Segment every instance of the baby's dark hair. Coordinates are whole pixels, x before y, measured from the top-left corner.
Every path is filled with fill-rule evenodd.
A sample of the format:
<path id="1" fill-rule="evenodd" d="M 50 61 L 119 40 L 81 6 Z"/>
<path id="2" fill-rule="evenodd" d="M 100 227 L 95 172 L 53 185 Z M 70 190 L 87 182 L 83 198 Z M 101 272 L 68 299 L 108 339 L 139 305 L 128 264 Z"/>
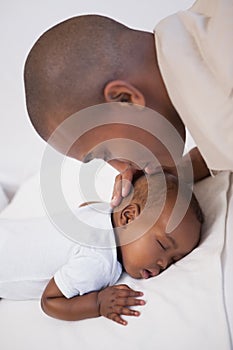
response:
<path id="1" fill-rule="evenodd" d="M 142 209 L 147 205 L 147 208 L 160 206 L 169 198 L 171 194 L 177 197 L 178 191 L 180 192 L 182 197 L 189 202 L 188 208 L 191 208 L 197 219 L 202 225 L 204 221 L 204 216 L 201 208 L 197 199 L 190 186 L 183 182 L 179 182 L 178 178 L 168 173 L 164 172 L 165 173 L 158 173 L 153 175 L 147 176 L 144 175 L 135 180 L 133 184 L 133 190 L 131 194 L 131 201 L 137 202 L 141 205 Z M 149 187 L 149 193 L 147 192 Z"/>

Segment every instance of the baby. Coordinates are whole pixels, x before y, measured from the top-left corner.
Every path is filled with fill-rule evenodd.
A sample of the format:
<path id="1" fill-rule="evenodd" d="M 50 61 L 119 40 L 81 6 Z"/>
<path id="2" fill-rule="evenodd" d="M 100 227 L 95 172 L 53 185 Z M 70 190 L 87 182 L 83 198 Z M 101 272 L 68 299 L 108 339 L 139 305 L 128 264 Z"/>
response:
<path id="1" fill-rule="evenodd" d="M 114 240 L 116 247 L 104 248 L 79 244 L 62 235 L 52 226 L 48 228 L 48 222 L 43 226 L 35 225 L 35 230 L 19 223 L 17 227 L 17 232 L 6 222 L 1 222 L 1 245 L 0 262 L 1 266 L 0 279 L 0 297 L 11 299 L 24 299 L 41 298 L 41 305 L 44 312 L 53 317 L 65 320 L 78 320 L 100 316 L 104 316 L 123 325 L 128 324 L 121 316 L 139 316 L 139 312 L 130 308 L 139 305 L 144 305 L 145 301 L 141 299 L 143 293 L 132 289 L 126 285 L 115 285 L 121 274 L 123 269 L 132 277 L 137 279 L 154 277 L 171 265 L 192 251 L 197 245 L 200 239 L 203 218 L 201 210 L 195 197 L 187 186 L 183 185 L 178 189 L 181 194 L 177 208 L 187 208 L 179 224 L 166 234 L 167 225 L 177 198 L 178 188 L 178 179 L 170 174 L 157 174 L 149 177 L 142 176 L 135 181 L 133 190 L 116 209 L 103 212 L 103 203 L 96 203 L 79 208 L 77 212 L 79 219 L 86 222 L 98 240 L 96 225 L 97 220 Z"/>

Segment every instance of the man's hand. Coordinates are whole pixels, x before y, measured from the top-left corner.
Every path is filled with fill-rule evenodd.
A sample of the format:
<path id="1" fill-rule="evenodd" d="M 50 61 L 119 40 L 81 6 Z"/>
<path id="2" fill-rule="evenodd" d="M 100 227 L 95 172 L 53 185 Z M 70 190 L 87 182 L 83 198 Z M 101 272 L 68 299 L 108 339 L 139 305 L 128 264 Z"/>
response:
<path id="1" fill-rule="evenodd" d="M 136 177 L 141 175 L 142 173 L 143 172 L 133 167 L 133 165 L 116 160 L 112 160 L 108 162 L 108 163 L 117 170 L 119 171 L 119 174 L 116 176 L 114 186 L 112 198 L 111 203 L 112 207 L 116 207 L 117 206 L 121 203 L 122 199 L 128 195 L 130 191 L 132 182 Z"/>
<path id="2" fill-rule="evenodd" d="M 132 182 L 134 180 L 142 174 L 142 170 L 135 169 L 133 165 L 123 162 L 116 160 L 112 160 L 107 162 L 116 169 L 120 173 L 116 176 L 111 203 L 111 207 L 116 207 L 121 203 L 122 199 L 128 195 L 130 191 Z M 192 149 L 185 155 L 183 157 L 178 165 L 179 173 L 182 177 L 182 181 L 190 183 L 189 173 L 188 169 L 192 166 L 193 174 L 192 180 L 195 182 L 199 181 L 206 177 L 210 175 L 209 169 L 208 168 L 198 148 L 196 147 Z M 151 175 L 159 171 L 162 171 L 163 167 L 158 168 L 154 168 L 152 166 L 148 167 L 143 170 L 147 175 Z M 177 176 L 177 168 L 169 168 L 167 167 L 163 170 Z"/>
<path id="3" fill-rule="evenodd" d="M 121 315 L 132 316 L 138 316 L 141 314 L 137 311 L 129 309 L 131 306 L 140 305 L 145 305 L 145 301 L 141 299 L 136 298 L 143 296 L 143 292 L 135 291 L 126 285 L 122 284 L 106 288 L 98 292 L 97 303 L 98 301 L 100 315 L 110 319 L 122 325 L 127 325 L 127 322 L 121 318 Z"/>
<path id="4" fill-rule="evenodd" d="M 126 171 L 121 173 L 116 176 L 115 180 L 113 193 L 111 203 L 112 207 L 116 207 L 117 206 L 121 203 L 122 199 L 128 195 L 131 189 L 131 185 L 134 177 L 134 175 L 139 171 L 133 168 L 134 167 L 129 166 Z"/>

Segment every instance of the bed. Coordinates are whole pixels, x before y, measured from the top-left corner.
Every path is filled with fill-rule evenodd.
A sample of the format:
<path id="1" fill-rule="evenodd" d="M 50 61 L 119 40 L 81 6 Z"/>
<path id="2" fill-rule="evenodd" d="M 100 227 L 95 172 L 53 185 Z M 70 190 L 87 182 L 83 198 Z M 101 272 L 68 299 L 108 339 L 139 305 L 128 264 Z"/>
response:
<path id="1" fill-rule="evenodd" d="M 1 329 L 0 348 L 4 350 L 21 350 L 50 348 L 52 350 L 64 350 L 77 348 L 84 349 L 105 349 L 109 346 L 113 349 L 155 349 L 166 350 L 173 349 L 186 350 L 206 349 L 217 350 L 232 350 L 233 322 L 233 256 L 232 252 L 233 240 L 232 230 L 233 210 L 233 174 L 223 171 L 216 176 L 207 178 L 195 186 L 195 192 L 202 206 L 205 216 L 205 221 L 201 243 L 193 252 L 158 276 L 148 280 L 135 280 L 124 274 L 119 281 L 144 292 L 146 301 L 146 306 L 140 308 L 141 314 L 140 318 L 130 318 L 126 328 L 102 317 L 98 318 L 74 322 L 62 321 L 50 318 L 41 311 L 39 300 L 20 301 L 0 300 L 0 325 Z M 39 192 L 39 174 L 26 181 L 20 189 L 13 200 L 1 213 L 0 220 L 12 220 L 17 224 L 17 220 L 25 220 L 29 217 L 39 217 L 45 215 Z M 101 163 L 98 181 L 102 182 L 102 177 L 109 178 L 109 184 L 99 189 L 100 195 L 108 197 L 111 188 L 114 171 L 109 167 L 105 167 Z M 77 173 L 77 164 L 71 161 L 66 174 Z M 69 197 L 68 201 L 72 202 L 73 198 Z M 79 201 L 83 200 L 80 194 Z"/>
<path id="2" fill-rule="evenodd" d="M 18 301 L 0 300 L 0 350 L 39 350 L 43 349 L 58 350 L 80 349 L 87 350 L 117 349 L 138 350 L 145 349 L 176 350 L 229 350 L 233 349 L 233 236 L 232 232 L 233 212 L 233 175 L 227 172 L 222 172 L 199 183 L 194 188 L 205 215 L 205 222 L 201 244 L 189 255 L 157 277 L 147 280 L 135 280 L 124 274 L 119 282 L 143 291 L 147 304 L 140 308 L 141 314 L 139 318 L 130 318 L 127 326 L 123 327 L 104 318 L 93 319 L 76 322 L 66 322 L 50 318 L 42 312 L 38 300 Z M 17 2 L 10 1 L 4 3 L 1 22 L 3 38 L 1 82 L 2 86 L 2 108 L 0 150 L 0 220 L 9 220 L 17 225 L 17 220 L 25 220 L 42 217 L 46 215 L 41 199 L 38 173 L 34 174 L 39 168 L 44 145 L 27 120 L 21 75 L 26 53 L 39 35 L 47 28 L 61 20 L 80 13 L 93 12 L 112 16 L 136 28 L 151 30 L 157 21 L 171 13 L 190 6 L 194 0 L 160 0 L 154 1 L 148 0 L 146 9 L 145 3 L 132 1 L 102 2 L 68 0 L 64 2 L 51 1 L 29 2 L 25 1 Z M 96 198 L 85 198 L 77 185 L 77 174 L 80 169 L 80 163 L 69 160 L 64 167 L 63 189 L 69 206 L 78 205 L 87 200 L 96 200 Z M 96 178 L 98 193 L 102 200 L 109 200 L 111 193 L 115 172 L 100 162 Z M 132 16 L 131 6 L 136 15 Z"/>

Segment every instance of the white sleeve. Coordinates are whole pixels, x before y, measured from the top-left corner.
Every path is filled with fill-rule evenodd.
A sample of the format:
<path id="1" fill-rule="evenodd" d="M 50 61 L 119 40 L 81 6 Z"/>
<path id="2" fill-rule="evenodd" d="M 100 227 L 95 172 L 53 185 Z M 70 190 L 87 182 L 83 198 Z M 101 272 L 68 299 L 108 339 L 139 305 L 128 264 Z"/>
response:
<path id="1" fill-rule="evenodd" d="M 78 254 L 72 256 L 66 265 L 65 265 L 55 273 L 54 278 L 56 285 L 66 298 L 71 298 L 77 295 L 82 295 L 89 292 L 94 291 L 100 290 L 108 286 L 110 279 L 109 263 L 100 255 L 87 256 Z"/>

